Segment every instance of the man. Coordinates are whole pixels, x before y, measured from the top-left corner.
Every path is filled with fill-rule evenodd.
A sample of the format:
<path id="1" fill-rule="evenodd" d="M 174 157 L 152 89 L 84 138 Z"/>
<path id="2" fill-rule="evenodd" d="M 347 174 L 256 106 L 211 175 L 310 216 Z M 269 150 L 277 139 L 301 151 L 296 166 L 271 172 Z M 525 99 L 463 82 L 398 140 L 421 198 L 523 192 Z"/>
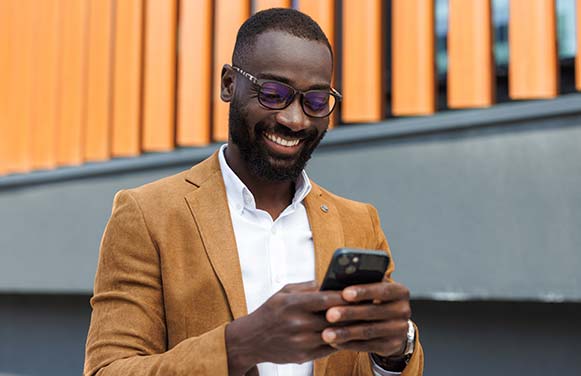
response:
<path id="1" fill-rule="evenodd" d="M 330 113 L 341 95 L 331 88 L 332 52 L 326 37 L 312 19 L 295 10 L 273 9 L 255 14 L 239 29 L 232 65 L 223 66 L 221 98 L 230 103 L 229 142 L 209 159 L 180 174 L 134 189 L 117 193 L 111 218 L 104 234 L 92 301 L 93 313 L 86 349 L 85 375 L 240 375 L 244 374 L 279 375 L 422 375 L 423 353 L 410 322 L 409 292 L 405 287 L 390 280 L 391 266 L 384 282 L 347 288 L 342 291 L 319 291 L 318 285 L 336 247 L 380 249 L 390 253 L 374 207 L 343 199 L 310 182 L 303 168 L 327 130 Z"/>

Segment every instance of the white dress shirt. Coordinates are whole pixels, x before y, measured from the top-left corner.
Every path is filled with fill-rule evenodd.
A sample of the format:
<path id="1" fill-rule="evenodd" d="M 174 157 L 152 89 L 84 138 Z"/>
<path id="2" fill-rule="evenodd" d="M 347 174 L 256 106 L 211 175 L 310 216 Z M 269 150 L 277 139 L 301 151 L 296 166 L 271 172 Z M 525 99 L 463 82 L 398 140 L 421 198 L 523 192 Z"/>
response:
<path id="1" fill-rule="evenodd" d="M 315 280 L 315 258 L 313 238 L 306 210 L 302 201 L 311 190 L 311 184 L 304 170 L 295 183 L 295 194 L 290 205 L 275 220 L 265 211 L 256 208 L 255 200 L 251 192 L 231 169 L 225 160 L 224 151 L 227 145 L 222 145 L 219 154 L 219 161 L 225 185 L 229 208 L 239 256 L 248 313 L 253 312 L 286 284 Z M 300 364 L 285 364 L 261 363 L 257 365 L 261 376 L 309 376 L 313 374 L 313 361 Z M 397 375 L 401 374 L 386 371 L 373 364 L 374 371 L 378 376 Z"/>

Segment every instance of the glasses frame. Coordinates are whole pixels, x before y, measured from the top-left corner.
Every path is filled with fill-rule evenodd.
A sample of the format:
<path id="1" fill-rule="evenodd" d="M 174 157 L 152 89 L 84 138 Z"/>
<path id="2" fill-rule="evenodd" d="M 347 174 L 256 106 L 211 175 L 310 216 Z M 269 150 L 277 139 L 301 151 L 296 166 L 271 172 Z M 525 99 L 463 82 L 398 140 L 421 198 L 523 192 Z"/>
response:
<path id="1" fill-rule="evenodd" d="M 306 94 L 310 92 L 325 92 L 325 90 L 316 89 L 304 91 L 299 90 L 285 83 L 276 80 L 266 79 L 260 79 L 240 68 L 233 65 L 231 68 L 249 80 L 250 82 L 259 87 L 259 94 L 257 98 L 260 104 L 264 107 L 271 110 L 283 110 L 292 104 L 298 94 L 300 94 L 300 102 L 303 112 L 308 116 L 314 118 L 328 118 L 336 107 L 337 103 L 342 100 L 342 95 L 335 89 L 331 87 L 328 94 L 334 97 L 335 99 L 333 106 L 327 114 L 323 116 L 315 116 L 308 113 L 305 109 L 304 99 Z M 278 108 L 267 105 L 261 101 L 260 91 L 262 90 L 262 85 L 268 82 L 271 82 L 279 84 L 289 88 L 292 92 L 292 96 L 286 105 Z"/>

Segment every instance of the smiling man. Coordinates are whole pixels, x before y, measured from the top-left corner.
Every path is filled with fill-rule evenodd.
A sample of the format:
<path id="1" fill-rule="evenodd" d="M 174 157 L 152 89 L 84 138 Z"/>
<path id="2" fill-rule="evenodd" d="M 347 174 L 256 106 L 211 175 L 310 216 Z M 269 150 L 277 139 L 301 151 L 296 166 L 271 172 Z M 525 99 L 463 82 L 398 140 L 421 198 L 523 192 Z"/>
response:
<path id="1" fill-rule="evenodd" d="M 319 284 L 335 248 L 344 247 L 389 250 L 376 210 L 370 205 L 343 199 L 314 184 L 303 169 L 327 130 L 330 115 L 342 96 L 330 86 L 334 58 L 329 42 L 317 24 L 306 15 L 290 9 L 271 9 L 252 16 L 239 30 L 231 64 L 222 69 L 221 99 L 230 103 L 229 140 L 212 157 L 182 173 L 135 189 L 119 192 L 103 238 L 92 303 L 93 311 L 86 352 L 84 375 L 235 375 L 250 374 L 271 375 L 422 375 L 424 355 L 410 317 L 409 292 L 406 287 L 391 280 L 392 264 L 383 282 L 346 288 L 342 291 L 319 291 Z"/>

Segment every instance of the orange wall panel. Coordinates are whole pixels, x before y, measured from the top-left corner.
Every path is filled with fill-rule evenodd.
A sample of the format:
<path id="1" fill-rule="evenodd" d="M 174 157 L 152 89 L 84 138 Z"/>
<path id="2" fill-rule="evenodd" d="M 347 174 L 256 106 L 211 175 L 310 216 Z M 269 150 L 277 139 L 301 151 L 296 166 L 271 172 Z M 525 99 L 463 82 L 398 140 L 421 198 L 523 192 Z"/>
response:
<path id="1" fill-rule="evenodd" d="M 116 2 L 114 66 L 113 91 L 113 111 L 111 152 L 113 156 L 137 156 L 141 150 L 140 138 L 141 114 L 142 39 L 143 15 L 143 5 L 141 0 L 124 0 Z"/>
<path id="2" fill-rule="evenodd" d="M 178 76 L 177 127 L 177 143 L 181 146 L 201 146 L 210 143 L 210 118 L 212 71 L 212 16 L 213 0 L 181 0 L 180 5 L 179 51 Z"/>
<path id="3" fill-rule="evenodd" d="M 34 19 L 33 15 L 34 5 L 32 0 L 15 1 L 11 0 L 8 4 L 10 17 L 12 18 L 10 26 L 14 40 L 10 45 L 9 56 L 11 69 L 7 78 L 9 88 L 8 115 L 6 142 L 4 146 L 6 155 L 6 167 L 9 172 L 26 172 L 31 168 L 30 155 L 30 145 L 32 113 L 33 73 L 34 66 L 33 61 L 34 44 L 33 39 L 33 29 Z"/>
<path id="4" fill-rule="evenodd" d="M 169 151 L 174 148 L 175 128 L 175 89 L 177 21 L 177 0 L 147 0 L 145 16 L 144 74 L 143 93 L 143 132 L 142 147 L 144 151 Z"/>
<path id="5" fill-rule="evenodd" d="M 555 97 L 558 93 L 558 65 L 555 4 L 554 0 L 511 0 L 510 5 L 509 38 L 509 94 L 512 99 L 526 99 L 549 98 Z"/>
<path id="6" fill-rule="evenodd" d="M 254 0 L 254 12 L 256 12 L 267 9 L 272 8 L 290 8 L 291 6 L 291 0 Z"/>
<path id="7" fill-rule="evenodd" d="M 492 105 L 494 101 L 494 65 L 492 49 L 493 41 L 491 11 L 491 0 L 449 0 L 448 56 L 447 93 L 448 106 L 452 108 L 485 107 Z"/>
<path id="8" fill-rule="evenodd" d="M 342 84 L 343 95 L 342 112 L 342 121 L 347 122 L 372 122 L 381 120 L 383 116 L 383 104 L 384 96 L 382 72 L 383 68 L 382 31 L 382 2 L 378 0 L 344 0 L 343 5 L 343 50 L 342 57 L 343 61 Z"/>
<path id="9" fill-rule="evenodd" d="M 33 79 L 34 89 L 31 100 L 33 109 L 32 116 L 31 153 L 31 161 L 33 169 L 48 169 L 56 167 L 56 142 L 59 83 L 60 53 L 60 0 L 46 0 L 35 3 L 34 14 L 35 19 L 33 32 L 35 44 L 34 49 L 34 75 Z"/>
<path id="10" fill-rule="evenodd" d="M 113 45 L 112 41 L 113 21 L 113 0 L 90 0 L 90 8 L 88 26 L 88 55 L 87 90 L 86 131 L 84 135 L 84 156 L 87 161 L 101 161 L 109 159 L 110 155 L 111 115 L 112 81 L 112 59 Z"/>
<path id="11" fill-rule="evenodd" d="M 427 115 L 435 112 L 435 91 L 434 30 L 434 0 L 393 0 L 392 5 L 392 109 L 393 115 Z"/>
<path id="12" fill-rule="evenodd" d="M 224 64 L 230 64 L 237 32 L 242 23 L 250 16 L 250 2 L 247 0 L 234 1 L 224 0 L 216 0 L 215 5 L 214 49 L 214 59 L 213 104 L 213 139 L 216 141 L 224 141 L 228 139 L 228 104 L 221 101 L 220 96 L 221 70 Z"/>
<path id="13" fill-rule="evenodd" d="M 0 176 L 9 173 L 8 159 L 9 157 L 9 148 L 11 133 L 10 124 L 12 123 L 11 98 L 10 92 L 12 87 L 10 77 L 12 61 L 12 44 L 14 40 L 13 36 L 12 23 L 14 19 L 12 15 L 12 1 L 0 1 Z"/>
<path id="14" fill-rule="evenodd" d="M 301 0 L 299 3 L 299 10 L 313 18 L 319 25 L 329 40 L 333 49 L 335 50 L 334 40 L 335 38 L 335 0 Z M 337 56 L 334 50 L 334 69 L 332 84 L 335 85 L 337 72 Z M 330 118 L 330 128 L 337 124 L 337 108 L 336 108 Z"/>
<path id="15" fill-rule="evenodd" d="M 88 4 L 87 0 L 61 0 L 62 11 L 61 28 L 61 34 L 60 91 L 58 114 L 56 146 L 57 161 L 58 165 L 77 165 L 83 163 L 83 138 L 86 98 L 86 80 L 87 28 Z"/>

